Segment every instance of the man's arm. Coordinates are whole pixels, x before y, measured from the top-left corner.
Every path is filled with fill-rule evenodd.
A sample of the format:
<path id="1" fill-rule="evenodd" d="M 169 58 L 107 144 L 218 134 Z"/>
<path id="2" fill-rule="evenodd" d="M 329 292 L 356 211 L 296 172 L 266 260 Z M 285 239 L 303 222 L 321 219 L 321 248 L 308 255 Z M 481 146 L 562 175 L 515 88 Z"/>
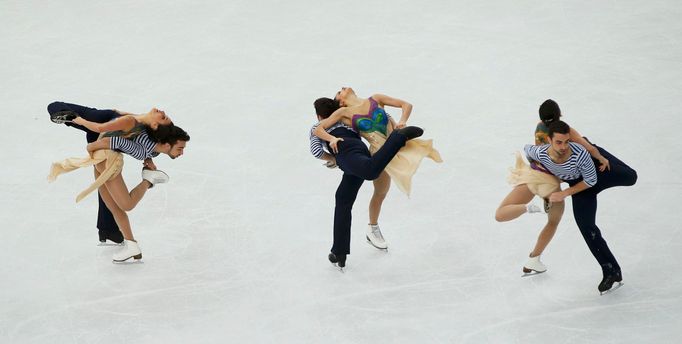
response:
<path id="1" fill-rule="evenodd" d="M 90 155 L 94 152 L 98 150 L 106 149 L 110 149 L 110 139 L 109 137 L 105 137 L 103 138 L 95 141 L 87 145 L 87 150 Z"/>
<path id="2" fill-rule="evenodd" d="M 579 155 L 577 163 L 580 172 L 583 179 L 580 183 L 559 192 L 556 192 L 550 195 L 550 202 L 558 202 L 563 201 L 563 199 L 585 190 L 593 186 L 597 183 L 597 173 L 593 162 L 589 154 L 585 149 Z"/>
<path id="3" fill-rule="evenodd" d="M 129 139 L 115 136 L 110 138 L 110 144 L 109 149 L 119 151 L 128 155 L 129 155 L 138 160 L 143 160 L 148 157 L 147 152 L 142 144 L 136 142 Z"/>
<path id="4" fill-rule="evenodd" d="M 327 161 L 327 167 L 332 168 L 336 166 L 336 160 L 334 156 L 325 151 L 323 141 L 318 137 L 314 134 L 315 128 L 316 130 L 317 124 L 311 128 L 310 135 L 310 152 L 315 158 Z"/>
<path id="5" fill-rule="evenodd" d="M 528 161 L 539 161 L 538 154 L 538 150 L 540 146 L 534 145 L 525 145 L 524 147 L 524 151 L 526 155 Z"/>

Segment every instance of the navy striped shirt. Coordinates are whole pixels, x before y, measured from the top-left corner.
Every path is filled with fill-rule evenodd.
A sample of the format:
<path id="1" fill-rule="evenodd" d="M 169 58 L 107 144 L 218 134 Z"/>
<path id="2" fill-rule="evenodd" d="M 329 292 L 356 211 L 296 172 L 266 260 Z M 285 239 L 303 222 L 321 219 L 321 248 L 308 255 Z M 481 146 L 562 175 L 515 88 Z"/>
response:
<path id="1" fill-rule="evenodd" d="M 330 153 L 325 149 L 326 143 L 314 134 L 315 130 L 319 124 L 319 122 L 313 126 L 310 131 L 310 151 L 313 156 L 318 159 L 322 157 L 324 152 Z M 337 128 L 342 127 L 350 130 L 354 132 L 354 130 L 348 126 L 341 122 L 337 122 L 329 128 L 326 129 L 326 132 L 330 132 Z"/>
<path id="2" fill-rule="evenodd" d="M 110 149 L 130 155 L 136 159 L 141 160 L 158 156 L 160 154 L 154 151 L 156 143 L 151 140 L 145 131 L 142 131 L 133 138 L 129 139 L 118 136 L 111 136 Z"/>
<path id="3" fill-rule="evenodd" d="M 525 145 L 524 150 L 529 161 L 534 160 L 539 162 L 550 172 L 557 177 L 564 181 L 570 181 L 578 179 L 582 177 L 586 184 L 591 187 L 597 183 L 597 175 L 595 166 L 590 155 L 584 147 L 579 144 L 572 142 L 568 142 L 572 153 L 568 160 L 562 164 L 558 164 L 552 161 L 547 151 L 551 145 Z"/>

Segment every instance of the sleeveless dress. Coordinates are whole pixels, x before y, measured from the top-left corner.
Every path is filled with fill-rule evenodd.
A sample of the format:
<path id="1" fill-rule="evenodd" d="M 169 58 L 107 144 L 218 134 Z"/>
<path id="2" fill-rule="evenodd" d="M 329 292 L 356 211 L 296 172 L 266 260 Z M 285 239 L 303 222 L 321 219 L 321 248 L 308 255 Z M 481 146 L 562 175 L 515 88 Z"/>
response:
<path id="1" fill-rule="evenodd" d="M 515 186 L 526 184 L 530 191 L 534 194 L 542 198 L 547 198 L 554 192 L 560 190 L 560 180 L 545 169 L 539 162 L 531 161 L 530 165 L 525 162 L 520 152 L 516 152 L 516 162 L 514 167 L 510 169 L 510 174 L 508 178 L 508 182 Z M 535 133 L 535 145 L 549 144 L 548 129 L 542 122 L 537 125 Z"/>
<path id="2" fill-rule="evenodd" d="M 408 140 L 386 167 L 385 170 L 400 190 L 404 193 L 409 196 L 411 191 L 411 181 L 412 177 L 416 172 L 423 158 L 427 157 L 436 162 L 442 162 L 439 152 L 433 148 L 432 140 L 413 139 Z M 379 107 L 376 101 L 370 97 L 370 107 L 367 114 L 354 114 L 351 119 L 352 128 L 364 138 L 367 140 L 370 145 L 369 150 L 372 155 L 378 151 L 384 144 L 387 138 L 387 133 L 389 121 L 388 116 L 383 108 Z"/>

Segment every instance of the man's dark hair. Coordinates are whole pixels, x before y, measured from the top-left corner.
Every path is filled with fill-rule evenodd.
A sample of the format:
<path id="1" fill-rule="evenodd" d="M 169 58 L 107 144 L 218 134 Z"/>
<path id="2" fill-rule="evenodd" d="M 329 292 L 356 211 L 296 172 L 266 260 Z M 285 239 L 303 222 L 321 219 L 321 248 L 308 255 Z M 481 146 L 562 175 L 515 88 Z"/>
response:
<path id="1" fill-rule="evenodd" d="M 156 143 L 164 144 L 168 143 L 172 146 L 176 144 L 178 140 L 179 141 L 190 141 L 190 136 L 183 129 L 173 124 L 166 125 L 159 125 L 156 130 L 146 127 L 147 134 L 152 141 Z"/>
<path id="2" fill-rule="evenodd" d="M 540 119 L 545 125 L 549 126 L 553 122 L 559 121 L 561 115 L 561 111 L 558 104 L 552 99 L 548 99 L 542 103 L 539 109 L 539 113 Z"/>
<path id="3" fill-rule="evenodd" d="M 339 102 L 333 99 L 324 97 L 319 99 L 315 100 L 314 105 L 316 113 L 320 118 L 325 119 L 329 117 L 333 112 L 340 108 Z"/>
<path id="4" fill-rule="evenodd" d="M 549 129 L 548 134 L 548 135 L 552 139 L 555 133 L 564 134 L 569 134 L 570 132 L 570 128 L 568 124 L 564 122 L 559 120 L 550 124 L 548 128 Z"/>

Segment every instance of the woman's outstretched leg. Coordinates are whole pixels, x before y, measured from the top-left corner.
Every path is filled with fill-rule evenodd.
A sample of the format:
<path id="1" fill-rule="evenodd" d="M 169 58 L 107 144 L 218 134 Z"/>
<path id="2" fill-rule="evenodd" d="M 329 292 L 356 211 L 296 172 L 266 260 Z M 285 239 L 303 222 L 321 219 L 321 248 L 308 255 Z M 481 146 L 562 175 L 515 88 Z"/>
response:
<path id="1" fill-rule="evenodd" d="M 135 208 L 135 207 L 144 196 L 146 192 L 152 185 L 149 181 L 143 180 L 134 188 L 129 193 L 121 174 L 120 174 L 105 183 L 105 184 L 112 198 L 119 208 L 127 212 Z"/>
<path id="2" fill-rule="evenodd" d="M 505 198 L 497 209 L 495 215 L 496 221 L 501 222 L 509 221 L 517 218 L 528 211 L 527 204 L 533 199 L 534 195 L 529 189 L 526 184 L 522 184 L 515 187 Z"/>

